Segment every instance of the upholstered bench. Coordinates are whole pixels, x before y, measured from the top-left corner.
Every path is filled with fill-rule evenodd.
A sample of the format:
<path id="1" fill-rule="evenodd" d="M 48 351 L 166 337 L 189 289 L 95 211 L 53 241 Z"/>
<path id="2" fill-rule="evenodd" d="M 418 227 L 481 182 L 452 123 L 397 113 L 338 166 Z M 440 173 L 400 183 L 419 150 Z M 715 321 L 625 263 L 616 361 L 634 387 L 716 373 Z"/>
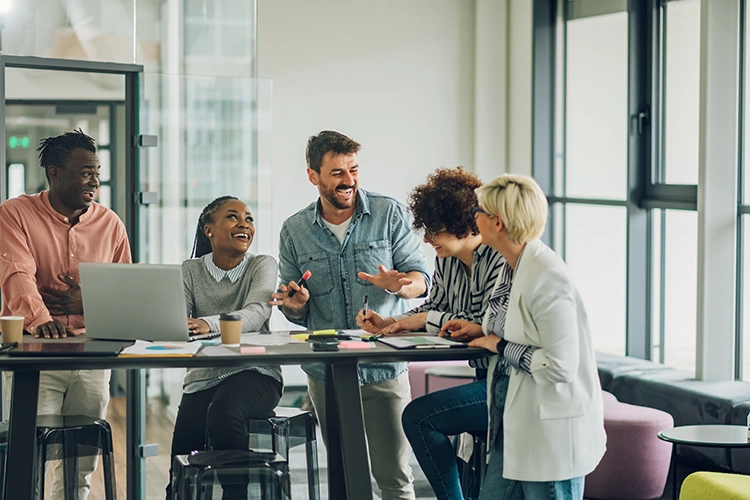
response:
<path id="1" fill-rule="evenodd" d="M 747 416 L 750 411 L 750 383 L 739 381 L 708 382 L 695 380 L 692 373 L 678 370 L 646 360 L 636 358 L 597 353 L 597 361 L 599 376 L 603 389 L 615 395 L 619 401 L 661 410 L 673 416 L 675 426 L 703 424 L 722 425 L 745 425 Z M 713 469 L 728 470 L 750 475 L 750 449 L 735 449 L 681 446 L 677 450 L 679 458 Z"/>
<path id="2" fill-rule="evenodd" d="M 679 496 L 680 500 L 750 500 L 750 476 L 745 475 L 711 472 L 695 472 L 687 477 L 683 483 Z"/>
<path id="3" fill-rule="evenodd" d="M 671 456 L 671 445 L 658 439 L 657 432 L 673 427 L 673 418 L 667 413 L 656 409 L 621 403 L 610 393 L 603 391 L 604 407 L 604 423 L 607 436 L 607 449 L 602 460 L 596 469 L 585 478 L 585 498 L 608 500 L 612 499 L 625 500 L 646 500 L 662 497 L 668 475 Z"/>

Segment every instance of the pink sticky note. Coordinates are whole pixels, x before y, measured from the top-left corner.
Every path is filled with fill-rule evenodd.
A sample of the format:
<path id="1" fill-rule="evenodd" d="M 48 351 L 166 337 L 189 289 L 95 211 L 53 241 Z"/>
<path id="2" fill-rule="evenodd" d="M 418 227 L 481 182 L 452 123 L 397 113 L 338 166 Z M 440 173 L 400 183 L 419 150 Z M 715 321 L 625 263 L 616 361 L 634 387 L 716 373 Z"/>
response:
<path id="1" fill-rule="evenodd" d="M 262 354 L 266 352 L 266 348 L 263 346 L 241 346 L 240 349 L 240 354 Z"/>
<path id="2" fill-rule="evenodd" d="M 341 341 L 339 345 L 340 347 L 348 349 L 369 349 L 374 346 L 371 342 L 355 341 Z"/>

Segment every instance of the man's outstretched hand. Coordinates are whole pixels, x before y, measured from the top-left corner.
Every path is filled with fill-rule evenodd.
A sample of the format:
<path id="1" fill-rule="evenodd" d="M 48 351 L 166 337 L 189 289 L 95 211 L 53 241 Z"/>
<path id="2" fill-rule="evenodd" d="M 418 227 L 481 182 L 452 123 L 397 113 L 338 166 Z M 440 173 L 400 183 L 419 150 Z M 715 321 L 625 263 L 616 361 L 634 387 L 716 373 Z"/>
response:
<path id="1" fill-rule="evenodd" d="M 378 266 L 379 273 L 377 275 L 373 275 L 363 272 L 358 272 L 358 277 L 361 279 L 369 282 L 375 286 L 389 291 L 394 294 L 398 293 L 403 287 L 412 284 L 412 280 L 408 278 L 406 273 L 400 272 L 396 270 L 389 270 L 380 263 Z"/>

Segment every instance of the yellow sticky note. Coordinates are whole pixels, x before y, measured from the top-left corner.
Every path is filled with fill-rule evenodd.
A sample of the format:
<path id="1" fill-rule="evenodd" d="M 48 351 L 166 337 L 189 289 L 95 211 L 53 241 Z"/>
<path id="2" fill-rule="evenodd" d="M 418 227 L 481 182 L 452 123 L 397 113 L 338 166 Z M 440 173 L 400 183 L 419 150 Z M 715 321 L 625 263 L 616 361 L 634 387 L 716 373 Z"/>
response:
<path id="1" fill-rule="evenodd" d="M 319 330 L 313 331 L 312 335 L 335 335 L 337 334 L 337 330 L 333 329 L 328 329 L 324 330 Z"/>

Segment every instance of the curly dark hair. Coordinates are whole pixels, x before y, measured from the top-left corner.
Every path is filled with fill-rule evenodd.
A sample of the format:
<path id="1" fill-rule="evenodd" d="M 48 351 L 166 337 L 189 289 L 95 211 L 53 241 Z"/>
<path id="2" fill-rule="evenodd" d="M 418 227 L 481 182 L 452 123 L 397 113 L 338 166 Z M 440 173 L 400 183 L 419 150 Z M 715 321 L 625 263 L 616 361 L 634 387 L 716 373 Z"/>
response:
<path id="1" fill-rule="evenodd" d="M 308 167 L 319 174 L 323 160 L 326 154 L 330 152 L 334 155 L 346 155 L 359 152 L 361 146 L 358 142 L 338 132 L 325 130 L 316 135 L 311 136 L 308 141 L 306 151 L 306 158 Z"/>
<path id="2" fill-rule="evenodd" d="M 54 165 L 62 169 L 75 148 L 81 148 L 94 153 L 97 151 L 94 139 L 87 135 L 80 128 L 75 130 L 58 135 L 42 139 L 37 150 L 40 162 L 40 166 L 45 170 L 45 174 L 49 182 L 48 166 Z"/>
<path id="3" fill-rule="evenodd" d="M 204 208 L 198 219 L 191 258 L 199 258 L 212 251 L 211 243 L 204 231 L 205 226 L 213 221 L 213 215 L 225 202 L 232 200 L 239 200 L 235 197 L 226 195 L 215 199 Z"/>
<path id="4" fill-rule="evenodd" d="M 431 233 L 444 231 L 460 239 L 472 235 L 477 235 L 479 231 L 471 211 L 471 207 L 477 204 L 476 188 L 480 187 L 483 183 L 477 176 L 461 167 L 451 169 L 447 168 L 440 168 L 428 176 L 427 182 L 414 188 L 409 196 L 408 205 L 414 217 L 413 227 L 417 230 L 424 230 Z"/>

